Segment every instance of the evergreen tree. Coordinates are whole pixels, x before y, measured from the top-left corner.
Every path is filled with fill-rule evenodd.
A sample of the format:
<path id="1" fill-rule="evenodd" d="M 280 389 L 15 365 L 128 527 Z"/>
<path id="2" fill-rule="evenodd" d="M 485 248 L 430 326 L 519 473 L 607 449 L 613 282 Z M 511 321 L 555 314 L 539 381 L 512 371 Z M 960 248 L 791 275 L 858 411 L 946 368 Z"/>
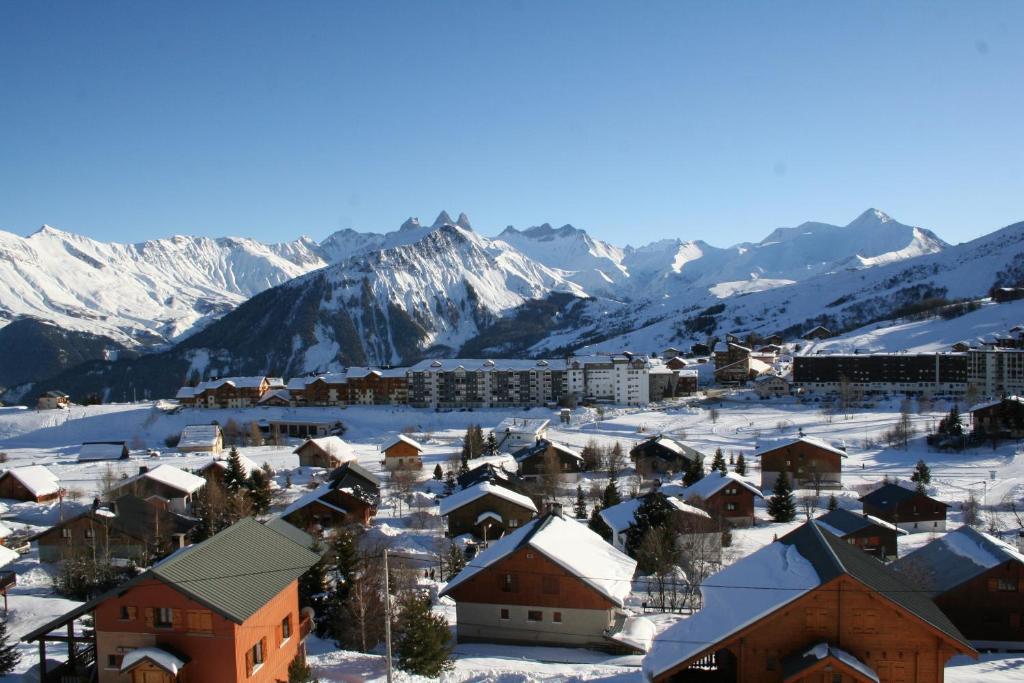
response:
<path id="1" fill-rule="evenodd" d="M 747 469 L 744 456 L 741 452 L 736 459 L 734 470 L 736 474 L 738 474 L 742 476 L 746 475 Z"/>
<path id="2" fill-rule="evenodd" d="M 444 486 L 444 495 L 448 496 L 455 492 L 456 485 L 456 481 L 453 473 L 450 469 L 445 475 Z"/>
<path id="3" fill-rule="evenodd" d="M 607 541 L 610 542 L 613 536 L 613 532 L 604 521 L 599 513 L 603 509 L 600 504 L 596 504 L 591 513 L 588 528 L 598 534 Z"/>
<path id="4" fill-rule="evenodd" d="M 673 508 L 664 495 L 658 492 L 654 492 L 643 497 L 640 505 L 636 510 L 633 521 L 626 530 L 625 550 L 630 557 L 638 558 L 637 552 L 646 533 L 652 528 L 663 529 L 670 529 L 673 525 Z M 642 573 L 649 573 L 652 567 L 640 567 Z M 675 543 L 675 534 L 669 533 L 668 537 Z"/>
<path id="5" fill-rule="evenodd" d="M 314 536 L 314 543 L 310 550 L 321 555 L 321 559 L 299 578 L 298 582 L 299 602 L 300 608 L 310 606 L 319 614 L 320 610 L 320 604 L 323 600 L 323 595 L 326 585 L 327 564 L 323 554 L 323 546 L 319 537 Z"/>
<path id="6" fill-rule="evenodd" d="M 699 455 L 696 455 L 691 462 L 683 478 L 683 482 L 684 486 L 691 486 L 702 479 L 704 475 L 703 457 Z"/>
<path id="7" fill-rule="evenodd" d="M 576 499 L 574 508 L 575 518 L 583 520 L 587 519 L 587 511 L 585 495 L 581 484 L 577 484 Z"/>
<path id="8" fill-rule="evenodd" d="M 917 486 L 917 491 L 924 492 L 926 486 L 930 484 L 931 478 L 930 469 L 923 459 L 919 459 L 916 464 L 914 471 L 910 478 Z"/>
<path id="9" fill-rule="evenodd" d="M 717 448 L 715 452 L 711 466 L 711 470 L 718 470 L 724 474 L 728 472 L 727 467 L 721 448 Z"/>
<path id="10" fill-rule="evenodd" d="M 360 558 L 358 548 L 358 537 L 353 530 L 342 530 L 337 534 L 331 547 L 331 556 L 333 560 L 333 570 L 334 582 L 323 603 L 324 618 L 317 622 L 317 634 L 321 637 L 331 636 L 337 641 L 344 631 L 348 617 L 347 606 L 352 584 L 360 568 Z"/>
<path id="11" fill-rule="evenodd" d="M 437 463 L 433 471 L 433 476 L 434 480 L 438 481 L 442 480 L 444 475 L 443 470 L 440 464 L 441 463 Z"/>
<path id="12" fill-rule="evenodd" d="M 228 492 L 234 493 L 242 489 L 245 485 L 248 479 L 241 461 L 240 455 L 236 447 L 232 446 L 227 462 L 227 467 L 224 472 L 223 477 L 223 483 Z"/>
<path id="13" fill-rule="evenodd" d="M 248 492 L 254 513 L 258 515 L 266 514 L 269 509 L 272 498 L 272 491 L 270 485 L 270 480 L 264 470 L 258 469 L 254 469 L 251 474 L 248 484 Z"/>
<path id="14" fill-rule="evenodd" d="M 489 432 L 486 438 L 484 446 L 484 453 L 487 455 L 496 455 L 498 447 L 496 438 L 493 431 Z"/>
<path id="15" fill-rule="evenodd" d="M 466 557 L 464 553 L 455 542 L 449 542 L 446 555 L 442 559 L 442 563 L 444 570 L 442 580 L 449 581 L 464 569 L 466 565 Z"/>
<path id="16" fill-rule="evenodd" d="M 797 511 L 787 471 L 783 470 L 776 479 L 772 495 L 768 502 L 767 508 L 770 516 L 777 522 L 788 522 L 795 519 Z"/>
<path id="17" fill-rule="evenodd" d="M 443 672 L 453 668 L 451 657 L 452 646 L 450 628 L 445 617 L 431 612 L 431 605 L 428 597 L 409 591 L 400 599 L 400 611 L 396 622 L 394 646 L 398 657 L 398 668 L 413 674 L 437 678 Z"/>
<path id="18" fill-rule="evenodd" d="M 838 509 L 838 501 L 834 493 L 830 494 L 827 506 L 828 511 L 833 511 Z"/>
<path id="19" fill-rule="evenodd" d="M 203 541 L 230 525 L 227 515 L 227 495 L 217 478 L 209 477 L 205 485 L 197 493 L 193 501 L 193 515 L 198 521 L 189 532 L 191 540 L 196 543 Z"/>
<path id="20" fill-rule="evenodd" d="M 604 490 L 602 501 L 602 508 L 607 508 L 621 503 L 621 495 L 619 491 L 617 477 L 611 477 L 607 485 Z"/>
<path id="21" fill-rule="evenodd" d="M 8 638 L 6 616 L 0 622 L 0 674 L 4 674 L 11 673 L 20 661 L 21 657 L 17 650 L 17 643 L 8 644 Z"/>
<path id="22" fill-rule="evenodd" d="M 300 651 L 288 666 L 288 683 L 319 683 L 318 679 L 313 676 L 312 671 L 306 662 L 305 658 Z"/>

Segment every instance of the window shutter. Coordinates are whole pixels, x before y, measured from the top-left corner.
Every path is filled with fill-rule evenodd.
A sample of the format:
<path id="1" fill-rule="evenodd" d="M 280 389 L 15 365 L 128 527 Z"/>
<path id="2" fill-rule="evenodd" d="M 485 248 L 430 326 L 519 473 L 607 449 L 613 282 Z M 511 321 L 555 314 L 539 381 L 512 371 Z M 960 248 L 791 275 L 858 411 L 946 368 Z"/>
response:
<path id="1" fill-rule="evenodd" d="M 128 606 L 127 608 L 128 620 L 135 620 L 137 617 L 137 606 Z"/>
<path id="2" fill-rule="evenodd" d="M 145 607 L 145 620 L 147 628 L 154 628 L 154 608 L 150 607 Z"/>
<path id="3" fill-rule="evenodd" d="M 251 677 L 253 670 L 253 650 L 249 649 L 246 653 L 245 658 L 246 673 L 247 677 Z"/>
<path id="4" fill-rule="evenodd" d="M 987 587 L 988 591 L 993 592 L 998 591 L 998 580 L 995 578 L 988 578 L 987 581 Z"/>
<path id="5" fill-rule="evenodd" d="M 275 626 L 275 642 L 278 648 L 283 641 L 283 633 L 282 626 L 283 625 L 279 624 Z"/>
<path id="6" fill-rule="evenodd" d="M 172 609 L 172 628 L 177 629 L 183 627 L 183 615 L 182 610 L 178 609 Z"/>

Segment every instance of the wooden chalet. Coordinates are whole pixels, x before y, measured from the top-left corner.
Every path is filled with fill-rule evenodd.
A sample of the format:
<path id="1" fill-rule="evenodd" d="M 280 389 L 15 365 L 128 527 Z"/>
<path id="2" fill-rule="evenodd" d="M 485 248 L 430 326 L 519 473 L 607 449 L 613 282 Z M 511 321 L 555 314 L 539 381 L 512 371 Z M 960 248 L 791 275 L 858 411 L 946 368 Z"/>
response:
<path id="1" fill-rule="evenodd" d="M 62 521 L 50 528 L 32 536 L 27 540 L 37 543 L 39 558 L 41 562 L 56 562 L 84 556 L 108 557 L 114 560 L 129 561 L 144 566 L 152 559 L 166 554 L 187 544 L 187 535 L 198 520 L 168 511 L 162 507 L 132 495 L 122 495 L 103 507 L 98 505 L 80 514 Z"/>
<path id="2" fill-rule="evenodd" d="M 553 646 L 574 646 L 608 650 L 644 652 L 655 629 L 644 617 L 629 617 L 623 611 L 624 601 L 629 594 L 636 562 L 610 545 L 584 525 L 555 513 L 550 513 L 528 523 L 491 545 L 445 586 L 441 593 L 456 600 L 457 638 L 460 643 L 482 642 Z"/>
<path id="3" fill-rule="evenodd" d="M 699 373 L 697 369 L 693 368 L 670 368 L 675 371 L 677 375 L 675 393 L 676 396 L 690 396 L 696 394 L 699 389 Z"/>
<path id="4" fill-rule="evenodd" d="M 321 558 L 287 536 L 248 517 L 202 543 L 185 548 L 122 585 L 27 634 L 22 640 L 39 644 L 41 666 L 37 681 L 94 681 L 98 683 L 269 683 L 288 680 L 288 666 L 303 650 L 312 620 L 299 611 L 297 579 Z M 47 643 L 64 643 L 69 653 L 69 661 L 47 671 Z M 83 632 L 74 621 L 91 615 L 93 627 Z"/>
<path id="5" fill-rule="evenodd" d="M 647 479 L 655 478 L 664 475 L 686 471 L 695 459 L 704 457 L 702 453 L 676 440 L 664 435 L 658 434 L 634 446 L 629 452 L 630 458 L 634 461 L 638 474 Z"/>
<path id="6" fill-rule="evenodd" d="M 702 557 L 709 558 L 713 556 L 717 558 L 721 549 L 721 525 L 706 511 L 683 501 L 673 496 L 668 496 L 658 490 L 646 494 L 600 510 L 599 515 L 612 532 L 612 545 L 618 549 L 625 551 L 628 529 L 635 524 L 637 511 L 646 501 L 653 497 L 660 497 L 668 507 L 672 509 L 672 523 L 679 533 L 682 547 L 696 539 L 701 539 Z"/>
<path id="7" fill-rule="evenodd" d="M 59 478 L 43 465 L 32 465 L 9 469 L 0 473 L 0 498 L 43 503 L 57 499 L 61 493 L 61 486 Z"/>
<path id="8" fill-rule="evenodd" d="M 801 436 L 795 439 L 763 441 L 758 443 L 758 449 L 755 455 L 760 459 L 761 469 L 761 491 L 771 491 L 779 475 L 783 470 L 787 471 L 794 488 L 810 488 L 837 489 L 841 488 L 842 461 L 847 457 L 845 450 L 817 437 Z"/>
<path id="9" fill-rule="evenodd" d="M 37 409 L 41 410 L 62 409 L 67 408 L 70 402 L 70 397 L 64 392 L 56 390 L 50 390 L 39 396 L 37 400 Z"/>
<path id="10" fill-rule="evenodd" d="M 907 533 L 889 522 L 865 513 L 859 514 L 839 507 L 820 516 L 815 520 L 821 528 L 883 561 L 891 561 L 896 559 L 898 555 L 897 536 Z"/>
<path id="11" fill-rule="evenodd" d="M 689 365 L 686 360 L 680 356 L 674 356 L 669 358 L 665 362 L 665 366 L 674 371 L 680 370 L 685 368 Z"/>
<path id="12" fill-rule="evenodd" d="M 223 484 L 224 478 L 224 474 L 227 470 L 229 465 L 229 458 L 225 456 L 217 456 L 194 472 L 208 481 L 212 479 L 219 484 Z M 239 454 L 239 459 L 243 473 L 246 478 L 250 477 L 253 471 L 260 468 L 254 461 L 244 455 Z"/>
<path id="13" fill-rule="evenodd" d="M 194 387 L 183 387 L 176 393 L 176 398 L 182 406 L 197 408 L 245 408 L 257 405 L 260 398 L 270 389 L 285 388 L 281 379 L 262 376 L 249 376 L 247 377 L 228 377 L 201 382 Z"/>
<path id="14" fill-rule="evenodd" d="M 538 441 L 546 438 L 550 420 L 541 418 L 505 418 L 493 430 L 498 449 L 504 452 L 512 452 L 532 445 Z"/>
<path id="15" fill-rule="evenodd" d="M 142 466 L 138 475 L 118 482 L 107 492 L 107 498 L 114 498 L 128 494 L 152 501 L 174 512 L 185 514 L 191 514 L 195 496 L 206 483 L 204 478 L 169 465 L 163 464 L 151 469 Z"/>
<path id="16" fill-rule="evenodd" d="M 198 425 L 188 425 L 181 432 L 177 446 L 177 451 L 185 453 L 199 453 L 203 452 L 218 453 L 223 450 L 223 432 L 218 424 L 202 424 Z"/>
<path id="17" fill-rule="evenodd" d="M 291 401 L 300 406 L 334 406 L 346 404 L 348 399 L 348 389 L 344 373 L 330 373 L 322 375 L 292 378 L 287 384 L 287 388 Z"/>
<path id="18" fill-rule="evenodd" d="M 964 526 L 928 543 L 892 565 L 915 585 L 922 586 L 957 627 L 979 649 L 984 648 L 1020 650 L 1024 647 L 1024 556 L 1017 549 L 990 535 Z"/>
<path id="19" fill-rule="evenodd" d="M 723 366 L 717 365 L 714 373 L 715 381 L 721 384 L 742 384 L 755 379 L 769 372 L 772 366 L 764 361 L 752 356 L 747 356 L 741 359 Z"/>
<path id="20" fill-rule="evenodd" d="M 775 398 L 789 395 L 791 391 L 791 383 L 779 375 L 769 374 L 765 374 L 754 379 L 754 390 L 760 398 Z"/>
<path id="21" fill-rule="evenodd" d="M 451 537 L 469 534 L 485 542 L 494 540 L 513 530 L 518 528 L 537 515 L 538 510 L 532 499 L 527 496 L 500 485 L 487 482 L 482 482 L 441 499 L 439 513 L 447 521 L 447 535 Z"/>
<path id="22" fill-rule="evenodd" d="M 809 341 L 816 340 L 822 340 L 830 338 L 835 335 L 828 328 L 818 325 L 803 334 L 802 338 Z"/>
<path id="23" fill-rule="evenodd" d="M 742 476 L 733 472 L 723 473 L 713 470 L 700 480 L 678 493 L 679 497 L 691 504 L 707 511 L 714 517 L 723 519 L 734 526 L 749 527 L 755 524 L 755 499 L 763 497 L 761 490 Z"/>
<path id="24" fill-rule="evenodd" d="M 542 439 L 534 444 L 523 448 L 513 454 L 518 466 L 520 475 L 525 478 L 536 478 L 545 473 L 545 464 L 550 456 L 557 459 L 560 469 L 560 474 L 565 481 L 576 481 L 584 468 L 584 461 L 582 456 L 578 451 L 562 444 L 545 439 Z"/>
<path id="25" fill-rule="evenodd" d="M 383 448 L 385 467 L 390 470 L 403 469 L 417 469 L 422 468 L 421 456 L 424 449 L 422 445 L 408 436 L 401 434 L 395 440 Z"/>
<path id="26" fill-rule="evenodd" d="M 311 490 L 287 506 L 281 514 L 281 518 L 298 528 L 319 533 L 357 523 L 367 525 L 376 513 L 380 501 L 379 484 L 375 486 L 363 481 L 364 477 L 352 471 L 351 466 L 359 467 L 353 463 L 343 466 L 346 471 L 330 478 L 315 489 Z"/>
<path id="27" fill-rule="evenodd" d="M 299 456 L 299 464 L 303 467 L 317 467 L 331 469 L 338 467 L 345 463 L 356 459 L 356 455 L 350 446 L 338 436 L 325 436 L 306 439 L 304 443 L 294 449 L 293 453 Z"/>
<path id="28" fill-rule="evenodd" d="M 79 462 L 90 461 L 119 460 L 125 460 L 129 458 L 129 450 L 126 441 L 103 441 L 101 442 L 85 442 L 81 445 L 78 457 Z"/>
<path id="29" fill-rule="evenodd" d="M 713 354 L 716 368 L 724 368 L 747 358 L 753 353 L 751 349 L 741 344 L 734 341 L 718 342 L 714 347 Z"/>
<path id="30" fill-rule="evenodd" d="M 405 370 L 400 368 L 394 369 L 383 369 L 364 367 L 353 367 L 346 370 L 347 398 L 346 402 L 351 405 L 396 405 L 408 403 L 408 384 Z"/>
<path id="31" fill-rule="evenodd" d="M 656 683 L 687 681 L 798 683 L 942 683 L 945 663 L 956 654 L 977 655 L 962 633 L 929 598 L 877 560 L 820 528 L 813 520 L 708 578 L 701 588 L 705 606 L 694 615 L 669 627 L 655 638 L 654 645 L 643 664 L 645 678 Z"/>
<path id="32" fill-rule="evenodd" d="M 501 460 L 491 460 L 477 465 L 456 477 L 456 482 L 460 489 L 466 489 L 481 483 L 487 482 L 508 488 L 521 493 L 525 493 L 525 482 L 520 480 L 516 472 L 514 459 L 508 458 L 511 462 L 508 470 Z"/>
<path id="33" fill-rule="evenodd" d="M 263 393 L 257 401 L 257 405 L 261 407 L 288 407 L 292 405 L 291 397 L 287 389 L 278 388 L 274 389 L 269 389 Z"/>
<path id="34" fill-rule="evenodd" d="M 910 533 L 945 531 L 948 505 L 916 490 L 895 484 L 886 484 L 860 498 L 865 513 L 877 517 Z"/>
<path id="35" fill-rule="evenodd" d="M 992 438 L 1000 438 L 1019 439 L 1024 438 L 1024 398 L 1017 396 L 1009 396 L 1002 399 L 988 402 L 973 407 L 969 410 L 973 432 L 980 436 Z"/>
<path id="36" fill-rule="evenodd" d="M 350 461 L 333 470 L 327 478 L 333 482 L 338 482 L 337 486 L 345 488 L 358 488 L 379 498 L 382 481 L 355 461 Z"/>

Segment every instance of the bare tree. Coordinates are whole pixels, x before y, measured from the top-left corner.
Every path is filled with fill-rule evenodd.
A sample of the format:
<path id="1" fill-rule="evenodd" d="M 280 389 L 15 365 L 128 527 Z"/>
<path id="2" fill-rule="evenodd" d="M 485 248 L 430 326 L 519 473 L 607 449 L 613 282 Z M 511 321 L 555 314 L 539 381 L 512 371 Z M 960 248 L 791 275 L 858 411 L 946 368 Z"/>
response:
<path id="1" fill-rule="evenodd" d="M 261 429 L 257 421 L 253 420 L 249 426 L 249 442 L 251 446 L 262 446 L 264 442 Z"/>
<path id="2" fill-rule="evenodd" d="M 416 482 L 417 478 L 417 472 L 411 467 L 400 465 L 391 473 L 391 481 L 396 493 L 395 497 L 398 516 L 402 516 L 402 502 L 409 497 Z"/>
<path id="3" fill-rule="evenodd" d="M 720 416 L 718 408 L 711 407 L 708 412 L 709 418 L 713 424 L 716 424 Z"/>
<path id="4" fill-rule="evenodd" d="M 974 493 L 970 492 L 967 499 L 962 505 L 963 516 L 962 520 L 964 524 L 973 527 L 979 527 L 981 524 L 981 507 Z"/>
<path id="5" fill-rule="evenodd" d="M 813 517 L 814 513 L 819 506 L 819 496 L 808 493 L 800 497 L 800 505 L 804 512 L 807 520 L 809 520 Z"/>

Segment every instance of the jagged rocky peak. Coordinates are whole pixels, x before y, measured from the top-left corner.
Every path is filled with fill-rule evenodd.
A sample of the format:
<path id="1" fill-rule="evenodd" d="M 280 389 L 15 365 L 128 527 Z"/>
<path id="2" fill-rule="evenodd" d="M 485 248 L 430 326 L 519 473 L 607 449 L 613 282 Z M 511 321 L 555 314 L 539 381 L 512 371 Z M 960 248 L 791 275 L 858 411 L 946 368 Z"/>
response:
<path id="1" fill-rule="evenodd" d="M 472 230 L 472 226 L 468 217 L 463 211 L 459 216 L 456 222 L 456 225 L 461 228 L 468 230 Z"/>
<path id="2" fill-rule="evenodd" d="M 432 228 L 438 228 L 447 225 L 454 225 L 455 223 L 447 212 L 446 210 L 442 210 L 437 217 L 432 225 Z"/>
<path id="3" fill-rule="evenodd" d="M 415 217 L 410 217 L 400 226 L 399 230 L 403 232 L 419 229 L 421 226 L 419 219 Z"/>

